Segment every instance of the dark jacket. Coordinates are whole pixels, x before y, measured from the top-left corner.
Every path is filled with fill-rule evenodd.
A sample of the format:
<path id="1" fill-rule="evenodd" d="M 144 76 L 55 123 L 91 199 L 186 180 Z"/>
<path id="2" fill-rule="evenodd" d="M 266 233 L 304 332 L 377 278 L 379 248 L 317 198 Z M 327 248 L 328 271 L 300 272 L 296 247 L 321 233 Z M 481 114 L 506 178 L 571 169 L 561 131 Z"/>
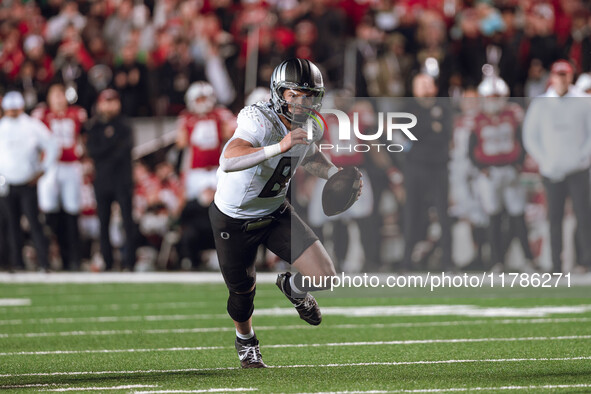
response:
<path id="1" fill-rule="evenodd" d="M 131 127 L 123 116 L 120 115 L 110 120 L 106 121 L 97 116 L 92 118 L 86 125 L 87 141 L 87 150 L 95 165 L 95 172 L 96 172 L 94 185 L 97 190 L 114 190 L 121 187 L 130 188 L 133 186 L 132 177 L 132 160 L 131 151 L 133 147 L 133 131 Z"/>
<path id="2" fill-rule="evenodd" d="M 406 110 L 417 117 L 417 125 L 410 130 L 416 136 L 419 141 L 413 141 L 409 149 L 405 149 L 405 163 L 408 165 L 418 165 L 440 167 L 445 168 L 449 160 L 449 145 L 451 137 L 451 130 L 453 126 L 453 119 L 452 108 L 449 103 L 449 99 L 441 98 L 435 99 L 434 103 L 428 106 L 422 105 L 414 98 L 408 100 Z"/>

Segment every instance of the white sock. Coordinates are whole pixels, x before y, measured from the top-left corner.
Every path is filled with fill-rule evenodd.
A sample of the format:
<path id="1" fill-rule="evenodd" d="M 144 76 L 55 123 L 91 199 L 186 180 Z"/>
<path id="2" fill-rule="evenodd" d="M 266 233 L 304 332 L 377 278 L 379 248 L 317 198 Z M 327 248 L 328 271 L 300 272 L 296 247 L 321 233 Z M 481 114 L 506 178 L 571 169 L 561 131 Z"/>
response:
<path id="1" fill-rule="evenodd" d="M 293 298 L 303 298 L 304 295 L 305 297 L 306 292 L 302 292 L 295 284 L 294 281 L 294 277 L 296 277 L 292 275 L 289 280 L 290 287 L 291 289 L 291 293 Z"/>
<path id="2" fill-rule="evenodd" d="M 237 331 L 239 330 L 236 330 L 236 335 L 239 339 L 244 340 L 248 340 L 253 338 L 254 336 L 254 331 L 252 327 L 250 331 L 248 334 L 242 334 Z"/>

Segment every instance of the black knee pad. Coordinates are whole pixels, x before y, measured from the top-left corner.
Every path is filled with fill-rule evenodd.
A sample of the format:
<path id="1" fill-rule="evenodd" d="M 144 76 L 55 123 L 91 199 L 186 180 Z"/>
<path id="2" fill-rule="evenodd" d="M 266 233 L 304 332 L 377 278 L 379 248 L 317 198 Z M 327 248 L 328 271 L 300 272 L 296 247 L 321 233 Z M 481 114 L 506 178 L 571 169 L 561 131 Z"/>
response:
<path id="1" fill-rule="evenodd" d="M 227 310 L 230 316 L 234 321 L 241 322 L 245 322 L 253 315 L 254 305 L 253 301 L 255 296 L 256 288 L 254 288 L 251 292 L 245 293 L 238 293 L 231 291 L 229 292 L 229 296 L 227 304 Z"/>

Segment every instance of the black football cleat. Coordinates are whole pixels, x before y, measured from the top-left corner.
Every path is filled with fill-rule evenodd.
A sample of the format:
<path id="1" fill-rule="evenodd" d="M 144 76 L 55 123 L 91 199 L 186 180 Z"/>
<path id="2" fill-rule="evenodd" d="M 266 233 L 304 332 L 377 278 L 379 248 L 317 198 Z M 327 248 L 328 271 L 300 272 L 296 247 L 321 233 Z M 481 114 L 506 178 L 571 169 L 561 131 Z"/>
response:
<path id="1" fill-rule="evenodd" d="M 267 368 L 267 365 L 263 361 L 260 352 L 259 342 L 255 335 L 252 339 L 246 340 L 242 340 L 236 337 L 235 346 L 241 363 L 241 367 L 245 369 L 250 368 Z"/>
<path id="2" fill-rule="evenodd" d="M 278 275 L 276 284 L 282 292 L 294 306 L 299 314 L 301 319 L 312 325 L 319 325 L 322 320 L 321 312 L 317 302 L 313 296 L 308 291 L 304 298 L 295 298 L 291 296 L 291 289 L 289 286 L 289 280 L 291 276 L 291 272 L 287 272 Z"/>

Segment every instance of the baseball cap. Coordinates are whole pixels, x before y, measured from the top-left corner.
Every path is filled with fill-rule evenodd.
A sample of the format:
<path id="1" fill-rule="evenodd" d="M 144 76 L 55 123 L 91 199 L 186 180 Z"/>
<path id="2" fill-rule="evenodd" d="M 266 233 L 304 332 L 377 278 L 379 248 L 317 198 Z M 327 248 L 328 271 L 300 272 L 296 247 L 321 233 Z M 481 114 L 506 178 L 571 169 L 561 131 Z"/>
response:
<path id="1" fill-rule="evenodd" d="M 564 60 L 561 60 L 554 62 L 551 67 L 551 73 L 562 74 L 574 73 L 574 70 L 572 66 L 568 61 Z"/>
<path id="2" fill-rule="evenodd" d="M 104 89 L 99 95 L 97 99 L 97 103 L 98 102 L 109 100 L 119 99 L 119 94 L 116 90 L 112 89 Z"/>
<path id="3" fill-rule="evenodd" d="M 23 109 L 25 106 L 25 102 L 23 97 L 21 93 L 16 91 L 9 91 L 4 97 L 2 101 L 2 108 L 5 110 L 12 110 Z"/>

